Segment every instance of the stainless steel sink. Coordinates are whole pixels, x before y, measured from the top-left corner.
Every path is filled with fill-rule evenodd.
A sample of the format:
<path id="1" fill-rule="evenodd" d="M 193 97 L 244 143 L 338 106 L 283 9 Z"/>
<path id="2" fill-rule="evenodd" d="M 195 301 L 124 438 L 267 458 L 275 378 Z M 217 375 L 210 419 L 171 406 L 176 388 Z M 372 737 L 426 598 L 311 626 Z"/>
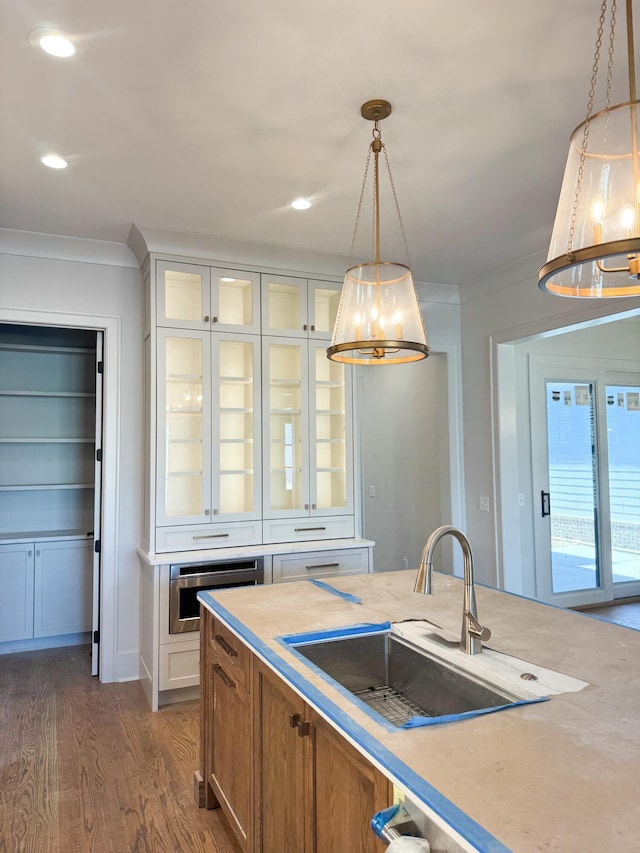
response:
<path id="1" fill-rule="evenodd" d="M 500 706 L 518 701 L 519 697 L 485 683 L 466 672 L 447 665 L 390 633 L 379 633 L 303 643 L 291 644 L 296 651 L 366 704 L 397 726 L 401 726 L 414 716 L 438 717 Z"/>

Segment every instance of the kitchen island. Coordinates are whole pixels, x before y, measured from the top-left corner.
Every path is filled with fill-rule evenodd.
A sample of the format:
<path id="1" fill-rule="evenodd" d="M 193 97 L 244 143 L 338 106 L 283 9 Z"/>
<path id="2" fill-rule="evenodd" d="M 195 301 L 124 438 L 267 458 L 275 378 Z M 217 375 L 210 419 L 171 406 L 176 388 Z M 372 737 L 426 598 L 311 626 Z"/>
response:
<path id="1" fill-rule="evenodd" d="M 427 620 L 449 634 L 460 633 L 464 584 L 459 579 L 434 573 L 434 595 L 414 594 L 415 570 L 331 579 L 331 587 L 361 599 L 355 602 L 308 582 L 199 594 L 208 618 L 202 625 L 216 624 L 218 648 L 212 661 L 202 654 L 203 738 L 199 794 L 203 805 L 222 804 L 241 827 L 241 841 L 246 850 L 271 850 L 261 839 L 260 767 L 251 763 L 254 750 L 234 761 L 233 784 L 244 774 L 247 778 L 240 813 L 211 782 L 210 758 L 216 750 L 223 764 L 235 747 L 211 730 L 213 682 L 235 685 L 244 678 L 234 644 L 255 661 L 255 673 L 245 678 L 246 693 L 229 706 L 230 730 L 238 732 L 239 720 L 253 720 L 260 671 L 266 684 L 273 673 L 290 697 L 300 698 L 318 723 L 337 733 L 378 775 L 367 775 L 378 801 L 391 793 L 378 783 L 380 775 L 406 793 L 440 824 L 449 828 L 460 849 L 494 851 L 600 851 L 628 853 L 640 846 L 640 633 L 588 617 L 482 587 L 476 587 L 479 618 L 493 633 L 487 647 L 589 683 L 583 690 L 552 696 L 549 701 L 513 707 L 489 715 L 413 729 L 390 731 L 286 647 L 279 638 L 285 635 L 348 627 L 354 624 Z M 297 846 L 288 847 L 294 853 L 314 848 L 312 820 Z M 300 738 L 309 731 L 304 713 L 288 715 Z M 259 746 L 260 724 L 243 734 Z M 203 626 L 202 647 L 217 645 Z M 225 660 L 237 668 L 240 677 L 224 673 Z M 308 796 L 292 810 L 311 808 Z M 334 785 L 341 785 L 341 773 L 335 773 Z"/>

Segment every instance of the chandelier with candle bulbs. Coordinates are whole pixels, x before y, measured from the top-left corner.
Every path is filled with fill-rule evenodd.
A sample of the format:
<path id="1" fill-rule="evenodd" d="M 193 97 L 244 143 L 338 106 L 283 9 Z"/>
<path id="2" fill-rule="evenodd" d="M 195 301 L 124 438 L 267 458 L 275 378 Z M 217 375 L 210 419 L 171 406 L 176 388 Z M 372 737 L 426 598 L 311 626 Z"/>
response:
<path id="1" fill-rule="evenodd" d="M 373 139 L 369 147 L 351 247 L 351 257 L 354 251 L 371 158 L 373 154 L 373 204 L 372 261 L 349 267 L 346 271 L 331 344 L 327 351 L 328 358 L 335 361 L 364 365 L 397 364 L 420 360 L 428 356 L 429 350 L 422 316 L 416 294 L 411 268 L 406 237 L 385 146 L 381 138 L 379 122 L 391 114 L 391 105 L 388 101 L 378 99 L 365 102 L 360 109 L 363 118 L 374 122 Z M 384 157 L 407 257 L 407 264 L 381 260 L 379 169 L 379 156 L 382 152 Z"/>

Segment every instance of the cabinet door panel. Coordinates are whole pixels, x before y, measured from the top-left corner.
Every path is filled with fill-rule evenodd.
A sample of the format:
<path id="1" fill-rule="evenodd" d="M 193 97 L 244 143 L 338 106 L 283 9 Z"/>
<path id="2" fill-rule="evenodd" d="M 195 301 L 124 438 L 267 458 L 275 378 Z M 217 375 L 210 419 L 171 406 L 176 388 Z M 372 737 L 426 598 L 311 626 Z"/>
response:
<path id="1" fill-rule="evenodd" d="M 234 270 L 225 270 L 213 268 L 211 272 L 211 314 L 212 330 L 260 334 L 260 277 L 258 273 Z"/>
<path id="2" fill-rule="evenodd" d="M 64 542 L 37 543 L 35 553 L 34 626 L 34 637 L 40 637 L 90 631 L 92 623 L 93 541 L 72 540 Z"/>
<path id="3" fill-rule="evenodd" d="M 370 821 L 374 814 L 392 803 L 392 786 L 387 779 L 316 714 L 312 713 L 311 717 L 315 730 L 315 754 L 313 787 L 315 794 L 315 848 L 318 852 L 343 850 L 352 853 L 378 853 L 386 847 L 374 834 L 370 827 Z M 348 820 L 339 818 L 348 811 Z"/>
<path id="4" fill-rule="evenodd" d="M 265 451 L 264 518 L 270 518 L 308 516 L 310 509 L 308 479 L 308 418 L 307 343 L 289 343 L 280 339 L 264 338 L 263 343 L 263 399 L 265 403 L 265 414 L 263 430 L 263 440 Z"/>
<path id="5" fill-rule="evenodd" d="M 34 549 L 32 544 L 0 545 L 0 623 L 0 642 L 31 638 L 33 634 L 33 615 Z"/>
<path id="6" fill-rule="evenodd" d="M 210 272 L 209 267 L 180 263 L 157 261 L 156 273 L 157 279 L 157 325 L 178 328 L 201 330 L 210 326 Z"/>
<path id="7" fill-rule="evenodd" d="M 336 319 L 341 294 L 342 284 L 309 280 L 308 285 L 309 315 L 310 326 L 309 331 L 309 337 L 329 341 L 331 340 Z"/>
<path id="8" fill-rule="evenodd" d="M 158 422 L 157 447 L 158 477 L 157 482 L 157 524 L 162 526 L 210 521 L 211 499 L 211 445 L 209 439 L 211 428 L 210 365 L 210 333 L 159 330 L 158 337 Z"/>
<path id="9" fill-rule="evenodd" d="M 260 386 L 260 340 L 258 336 L 221 334 L 212 336 L 213 386 L 212 445 L 214 449 L 213 514 L 219 521 L 257 519 L 261 517 L 261 427 Z"/>
<path id="10" fill-rule="evenodd" d="M 271 335 L 300 337 L 307 338 L 308 334 L 307 303 L 307 280 L 281 276 L 272 276 L 262 275 L 262 330 L 264 334 Z"/>
<path id="11" fill-rule="evenodd" d="M 310 350 L 310 387 L 312 396 L 310 421 L 311 513 L 321 515 L 353 513 L 353 451 L 351 391 L 352 372 L 348 366 L 328 360 L 325 347 L 311 345 Z"/>
<path id="12" fill-rule="evenodd" d="M 299 736 L 297 727 L 291 725 L 292 721 L 303 718 L 305 707 L 304 702 L 266 669 L 258 664 L 256 683 L 256 704 L 258 716 L 256 754 L 258 758 L 257 779 L 260 835 L 258 849 L 263 853 L 302 853 L 305 849 L 305 788 L 304 784 L 305 756 L 308 738 Z"/>
<path id="13" fill-rule="evenodd" d="M 216 655 L 211 655 L 209 676 L 211 680 L 213 697 L 213 714 L 211 722 L 211 786 L 244 849 L 247 849 L 247 838 L 250 832 L 252 809 L 252 786 L 253 770 L 252 741 L 252 712 L 250 695 L 228 670 L 227 664 Z"/>

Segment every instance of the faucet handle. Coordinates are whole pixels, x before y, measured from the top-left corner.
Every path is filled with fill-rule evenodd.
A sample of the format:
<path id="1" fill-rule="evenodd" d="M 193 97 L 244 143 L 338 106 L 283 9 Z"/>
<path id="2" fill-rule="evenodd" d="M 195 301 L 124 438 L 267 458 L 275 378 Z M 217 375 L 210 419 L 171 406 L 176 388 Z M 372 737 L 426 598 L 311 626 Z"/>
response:
<path id="1" fill-rule="evenodd" d="M 491 638 L 491 630 L 487 627 L 482 626 L 471 612 L 466 611 L 466 615 L 469 621 L 468 631 L 472 636 L 477 637 L 483 642 Z"/>

